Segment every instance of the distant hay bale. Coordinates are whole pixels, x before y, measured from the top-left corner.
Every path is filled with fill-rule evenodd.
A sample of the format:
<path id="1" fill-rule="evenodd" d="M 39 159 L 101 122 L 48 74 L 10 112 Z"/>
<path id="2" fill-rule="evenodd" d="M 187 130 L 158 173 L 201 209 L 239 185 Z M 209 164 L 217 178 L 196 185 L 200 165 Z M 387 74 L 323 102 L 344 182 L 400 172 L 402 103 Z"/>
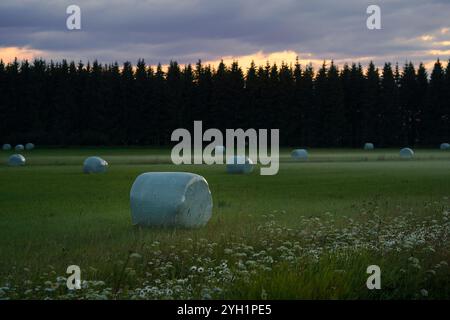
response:
<path id="1" fill-rule="evenodd" d="M 93 156 L 94 157 L 89 157 L 84 161 L 83 168 L 83 172 L 86 173 L 101 173 L 106 172 L 108 165 L 108 163 L 103 159 L 99 157 Z"/>
<path id="2" fill-rule="evenodd" d="M 440 146 L 440 150 L 450 150 L 450 144 L 448 143 L 442 143 Z"/>
<path id="3" fill-rule="evenodd" d="M 230 173 L 246 174 L 252 172 L 254 168 L 254 164 L 253 164 L 252 160 L 247 157 L 243 156 L 233 156 L 229 158 L 228 158 L 226 164 L 227 162 L 227 172 Z"/>
<path id="4" fill-rule="evenodd" d="M 20 154 L 13 154 L 15 155 L 11 155 L 8 160 L 8 165 L 11 166 L 24 166 L 26 162 L 26 160 L 24 156 Z"/>
<path id="5" fill-rule="evenodd" d="M 25 149 L 28 150 L 33 150 L 35 147 L 36 146 L 32 143 L 28 143 L 25 145 Z"/>
<path id="6" fill-rule="evenodd" d="M 215 149 L 215 154 L 218 155 L 223 155 L 225 154 L 225 150 L 226 150 L 224 146 L 215 146 L 214 151 Z"/>
<path id="7" fill-rule="evenodd" d="M 203 177 L 196 174 L 184 172 L 152 172 L 139 175 L 133 184 L 130 193 L 132 225 L 149 226 L 181 227 L 190 228 L 205 226 L 211 217 L 213 204 L 210 190 L 207 182 Z"/>
<path id="8" fill-rule="evenodd" d="M 23 151 L 24 150 L 24 146 L 21 144 L 19 144 L 15 146 L 15 150 L 18 151 Z"/>
<path id="9" fill-rule="evenodd" d="M 293 159 L 298 160 L 303 160 L 303 161 L 308 159 L 308 151 L 305 149 L 296 149 L 292 151 L 291 156 Z"/>
<path id="10" fill-rule="evenodd" d="M 374 144 L 372 143 L 368 143 L 370 142 L 364 144 L 364 150 L 374 150 Z"/>
<path id="11" fill-rule="evenodd" d="M 2 149 L 4 151 L 8 151 L 12 149 L 11 145 L 9 144 L 3 144 Z"/>
<path id="12" fill-rule="evenodd" d="M 400 157 L 403 159 L 412 159 L 414 156 L 414 151 L 410 148 L 404 148 L 400 150 Z"/>

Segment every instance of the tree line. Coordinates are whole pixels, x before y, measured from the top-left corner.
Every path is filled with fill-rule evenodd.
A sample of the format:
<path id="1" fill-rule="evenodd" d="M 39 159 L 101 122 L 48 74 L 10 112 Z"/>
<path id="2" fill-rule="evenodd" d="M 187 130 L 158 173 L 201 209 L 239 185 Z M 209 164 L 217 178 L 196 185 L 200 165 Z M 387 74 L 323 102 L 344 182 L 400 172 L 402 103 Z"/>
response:
<path id="1" fill-rule="evenodd" d="M 378 147 L 421 146 L 435 146 L 450 139 L 450 62 L 445 66 L 438 60 L 429 74 L 422 63 L 416 68 L 410 61 L 401 67 L 386 62 L 381 70 L 371 63 L 365 69 L 359 64 L 344 65 L 340 68 L 332 62 L 321 66 L 316 72 L 311 65 L 268 64 L 259 67 L 253 63 L 245 71 L 235 62 L 228 66 L 222 62 L 216 67 L 201 64 L 181 66 L 173 60 L 167 68 L 149 66 L 141 59 L 134 67 L 129 61 L 123 64 L 77 63 L 64 60 L 55 63 L 38 59 L 32 62 L 16 61 L 6 64 L 0 60 L 0 143 L 21 143 L 30 141 L 43 145 L 169 145 L 172 131 L 177 128 L 192 128 L 194 120 L 203 120 L 203 128 L 233 129 L 240 128 L 280 128 L 280 145 L 312 147 L 360 147 L 365 142 L 372 142 Z"/>

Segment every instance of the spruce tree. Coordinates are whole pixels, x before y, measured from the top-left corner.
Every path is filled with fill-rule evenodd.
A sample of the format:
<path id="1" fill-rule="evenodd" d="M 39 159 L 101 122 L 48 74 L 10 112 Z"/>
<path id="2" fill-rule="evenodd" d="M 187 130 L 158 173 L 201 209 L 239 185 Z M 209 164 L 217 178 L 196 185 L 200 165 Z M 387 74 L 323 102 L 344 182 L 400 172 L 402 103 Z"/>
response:
<path id="1" fill-rule="evenodd" d="M 438 59 L 433 68 L 430 79 L 429 90 L 429 106 L 427 114 L 427 122 L 426 127 L 428 131 L 428 143 L 431 145 L 437 145 L 448 138 L 446 125 L 447 125 L 446 117 L 449 116 L 445 114 L 445 100 L 446 96 L 445 75 L 442 64 L 439 59 Z"/>
<path id="2" fill-rule="evenodd" d="M 319 124 L 319 116 L 317 108 L 315 107 L 314 90 L 314 71 L 312 65 L 307 65 L 303 71 L 298 85 L 300 90 L 299 97 L 299 101 L 301 108 L 301 138 L 300 145 L 304 147 L 317 145 L 317 140 Z"/>
<path id="3" fill-rule="evenodd" d="M 402 112 L 403 124 L 402 128 L 403 144 L 405 145 L 414 146 L 416 142 L 415 139 L 416 135 L 415 116 L 417 112 L 418 108 L 417 103 L 417 92 L 418 88 L 417 83 L 416 72 L 414 67 L 412 63 L 406 63 L 403 69 L 401 80 L 400 93 L 400 103 Z"/>
<path id="4" fill-rule="evenodd" d="M 362 111 L 362 136 L 363 140 L 359 143 L 372 142 L 376 145 L 379 144 L 380 129 L 381 123 L 381 115 L 379 105 L 379 99 L 380 83 L 379 70 L 375 66 L 373 62 L 370 62 L 365 78 L 364 97 Z"/>
<path id="5" fill-rule="evenodd" d="M 425 145 L 426 141 L 424 123 L 424 115 L 427 110 L 428 105 L 428 75 L 425 66 L 421 63 L 417 71 L 417 80 L 416 103 L 416 109 L 413 114 L 414 136 L 415 143 L 421 145 Z"/>
<path id="6" fill-rule="evenodd" d="M 326 109 L 328 113 L 328 117 L 324 117 L 327 121 L 323 124 L 326 131 L 326 141 L 329 141 L 333 147 L 341 147 L 344 145 L 345 123 L 344 97 L 343 92 L 342 83 L 339 77 L 339 70 L 332 60 L 327 76 L 327 96 L 325 97 L 326 101 Z"/>
<path id="7" fill-rule="evenodd" d="M 329 136 L 328 132 L 330 124 L 330 117 L 328 105 L 328 99 L 327 97 L 328 93 L 327 72 L 328 72 L 325 61 L 322 66 L 319 70 L 315 78 L 314 83 L 314 104 L 315 110 L 314 110 L 317 114 L 317 133 L 314 146 L 319 146 L 328 147 L 332 145 L 329 140 Z"/>
<path id="8" fill-rule="evenodd" d="M 386 63 L 383 68 L 381 80 L 380 91 L 381 124 L 380 129 L 380 147 L 397 147 L 400 145 L 401 137 L 401 114 L 399 109 L 397 95 L 398 97 L 398 88 L 392 68 L 391 63 Z"/>

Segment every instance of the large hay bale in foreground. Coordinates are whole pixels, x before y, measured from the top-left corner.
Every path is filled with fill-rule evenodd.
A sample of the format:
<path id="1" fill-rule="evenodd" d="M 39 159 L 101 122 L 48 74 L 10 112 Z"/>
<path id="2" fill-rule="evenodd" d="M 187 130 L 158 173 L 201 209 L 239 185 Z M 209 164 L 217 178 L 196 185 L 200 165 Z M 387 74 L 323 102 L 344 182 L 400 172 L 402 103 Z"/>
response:
<path id="1" fill-rule="evenodd" d="M 25 149 L 28 150 L 33 150 L 35 147 L 36 146 L 32 143 L 28 143 L 25 145 Z"/>
<path id="2" fill-rule="evenodd" d="M 19 144 L 15 146 L 15 150 L 18 151 L 23 151 L 24 150 L 24 146 L 21 144 Z"/>
<path id="3" fill-rule="evenodd" d="M 412 159 L 414 156 L 414 151 L 410 148 L 404 148 L 400 150 L 400 157 L 403 159 Z"/>
<path id="4" fill-rule="evenodd" d="M 12 149 L 12 146 L 9 144 L 3 144 L 2 149 L 4 151 L 8 151 Z"/>
<path id="5" fill-rule="evenodd" d="M 440 146 L 440 150 L 450 150 L 450 144 L 448 143 L 442 143 Z"/>
<path id="6" fill-rule="evenodd" d="M 368 143 L 370 142 L 364 144 L 364 150 L 374 150 L 374 144 L 372 143 Z"/>
<path id="7" fill-rule="evenodd" d="M 86 173 L 102 173 L 106 172 L 108 165 L 108 163 L 103 159 L 99 157 L 94 156 L 88 158 L 84 161 L 83 168 L 83 172 Z"/>
<path id="8" fill-rule="evenodd" d="M 184 172 L 152 172 L 139 175 L 132 186 L 130 193 L 131 211 L 132 221 L 133 225 L 148 226 L 184 227 L 189 228 L 204 226 L 209 220 L 212 214 L 212 198 L 207 181 L 203 177 L 196 174 Z"/>
<path id="9" fill-rule="evenodd" d="M 229 158 L 228 157 L 226 164 L 227 172 L 230 173 L 246 174 L 252 172 L 254 168 L 254 164 L 253 164 L 252 160 L 247 157 L 243 156 L 233 156 Z"/>
<path id="10" fill-rule="evenodd" d="M 308 153 L 306 149 L 296 149 L 292 151 L 291 156 L 293 159 L 298 160 L 302 160 L 304 161 L 308 159 Z"/>
<path id="11" fill-rule="evenodd" d="M 15 155 L 11 155 L 8 160 L 8 165 L 11 166 L 24 166 L 26 162 L 26 160 L 24 156 L 20 154 L 13 154 Z"/>

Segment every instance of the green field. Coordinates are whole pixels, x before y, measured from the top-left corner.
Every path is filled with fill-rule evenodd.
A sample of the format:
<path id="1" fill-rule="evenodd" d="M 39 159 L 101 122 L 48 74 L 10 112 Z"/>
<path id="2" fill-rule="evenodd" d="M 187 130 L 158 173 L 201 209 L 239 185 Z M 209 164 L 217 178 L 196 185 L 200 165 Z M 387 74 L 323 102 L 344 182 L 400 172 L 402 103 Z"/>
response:
<path id="1" fill-rule="evenodd" d="M 248 175 L 228 175 L 223 165 L 195 165 L 175 166 L 170 163 L 170 149 L 122 148 L 83 148 L 24 151 L 28 163 L 24 168 L 7 167 L 6 160 L 11 152 L 0 152 L 0 298 L 41 299 L 47 298 L 126 299 L 318 299 L 423 299 L 450 298 L 450 152 L 417 149 L 414 160 L 403 161 L 398 158 L 398 150 L 379 150 L 371 152 L 356 150 L 310 150 L 309 162 L 295 162 L 290 159 L 288 150 L 282 150 L 280 170 L 276 176 L 259 176 L 259 169 Z M 140 173 L 152 171 L 187 171 L 203 175 L 209 183 L 214 202 L 213 217 L 206 227 L 194 230 L 138 228 L 131 225 L 128 193 L 134 180 Z M 87 155 L 100 155 L 111 164 L 106 174 L 88 175 L 82 173 L 82 162 Z M 79 265 L 82 271 L 83 289 L 70 292 L 65 285 L 66 267 L 73 264 Z M 368 265 L 380 265 L 382 284 L 381 290 L 368 290 L 366 285 Z"/>

